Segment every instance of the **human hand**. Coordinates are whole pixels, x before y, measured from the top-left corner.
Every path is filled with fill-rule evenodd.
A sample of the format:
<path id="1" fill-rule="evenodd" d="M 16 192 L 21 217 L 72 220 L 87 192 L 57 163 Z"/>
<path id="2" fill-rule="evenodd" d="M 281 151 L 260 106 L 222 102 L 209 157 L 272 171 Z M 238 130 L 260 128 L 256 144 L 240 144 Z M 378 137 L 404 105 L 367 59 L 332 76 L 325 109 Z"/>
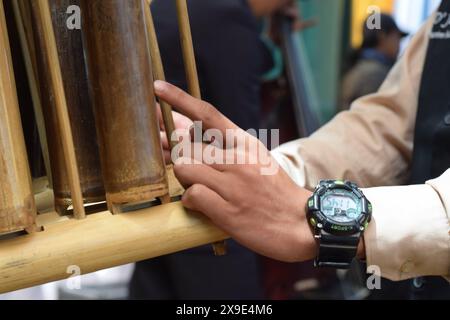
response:
<path id="1" fill-rule="evenodd" d="M 317 244 L 307 221 L 305 212 L 307 199 L 311 196 L 310 192 L 297 186 L 279 166 L 266 148 L 258 139 L 243 131 L 208 103 L 196 99 L 179 89 L 165 82 L 157 81 L 155 85 L 155 91 L 159 98 L 166 101 L 187 117 L 177 117 L 177 127 L 188 131 L 193 121 L 200 121 L 205 130 L 216 129 L 212 144 L 203 144 L 203 138 L 199 141 L 189 139 L 188 150 L 201 150 L 200 154 L 195 152 L 181 152 L 181 157 L 175 160 L 175 175 L 187 190 L 182 199 L 184 206 L 207 216 L 218 226 L 243 245 L 260 254 L 276 259 L 289 262 L 311 260 L 317 255 Z M 225 138 L 230 131 L 234 134 L 232 144 L 229 137 L 226 142 L 230 145 L 226 147 L 220 145 L 219 132 Z M 210 154 L 216 161 L 203 157 Z M 237 159 L 244 159 L 241 164 L 235 163 Z"/>

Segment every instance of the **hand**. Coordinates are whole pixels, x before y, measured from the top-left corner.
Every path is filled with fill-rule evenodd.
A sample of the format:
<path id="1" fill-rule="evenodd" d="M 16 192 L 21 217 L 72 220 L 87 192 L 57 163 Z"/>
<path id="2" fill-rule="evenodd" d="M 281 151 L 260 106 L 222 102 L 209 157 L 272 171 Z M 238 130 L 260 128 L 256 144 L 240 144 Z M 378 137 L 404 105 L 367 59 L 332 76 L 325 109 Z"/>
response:
<path id="1" fill-rule="evenodd" d="M 205 144 L 200 141 L 189 142 L 192 149 L 198 148 L 204 153 L 191 155 L 184 153 L 175 162 L 175 175 L 187 190 L 182 199 L 184 206 L 207 216 L 218 226 L 240 243 L 258 253 L 276 259 L 289 262 L 310 260 L 316 256 L 317 245 L 307 221 L 305 210 L 307 200 L 312 193 L 297 186 L 278 165 L 270 153 L 260 141 L 242 130 L 208 103 L 196 99 L 179 89 L 165 82 L 157 81 L 154 86 L 157 95 L 193 121 L 201 121 L 204 130 L 215 129 L 225 137 L 227 130 L 233 130 L 237 138 L 228 149 L 219 146 L 218 139 L 213 139 L 211 144 Z M 220 161 L 210 162 L 202 158 L 206 154 L 214 155 Z M 178 118 L 180 127 L 187 128 L 187 119 Z M 230 164 L 239 157 L 246 160 L 244 164 Z"/>

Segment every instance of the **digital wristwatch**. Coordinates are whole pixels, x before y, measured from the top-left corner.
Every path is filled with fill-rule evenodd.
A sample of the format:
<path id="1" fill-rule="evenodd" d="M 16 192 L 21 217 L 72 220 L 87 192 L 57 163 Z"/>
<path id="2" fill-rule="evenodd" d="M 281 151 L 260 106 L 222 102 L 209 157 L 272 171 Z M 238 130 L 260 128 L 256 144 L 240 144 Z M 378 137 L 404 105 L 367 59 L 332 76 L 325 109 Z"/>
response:
<path id="1" fill-rule="evenodd" d="M 313 195 L 308 201 L 307 206 L 307 215 L 309 223 L 313 229 L 315 237 L 319 243 L 319 252 L 315 262 L 315 267 L 331 267 L 341 269 L 348 269 L 355 258 L 357 254 L 357 249 L 363 234 L 371 220 L 372 214 L 372 206 L 363 193 L 356 184 L 348 181 L 325 180 L 320 182 Z"/>

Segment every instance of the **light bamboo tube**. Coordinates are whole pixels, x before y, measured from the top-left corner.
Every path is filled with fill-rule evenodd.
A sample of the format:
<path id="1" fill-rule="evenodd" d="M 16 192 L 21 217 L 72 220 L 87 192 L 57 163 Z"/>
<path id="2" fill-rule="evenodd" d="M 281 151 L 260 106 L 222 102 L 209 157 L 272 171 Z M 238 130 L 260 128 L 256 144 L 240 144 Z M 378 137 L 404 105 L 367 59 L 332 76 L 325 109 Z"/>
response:
<path id="1" fill-rule="evenodd" d="M 180 32 L 180 38 L 184 61 L 189 93 L 194 97 L 201 100 L 201 93 L 198 75 L 196 62 L 191 29 L 188 8 L 186 0 L 176 0 L 177 13 Z M 221 256 L 225 255 L 227 251 L 225 242 L 213 243 L 214 252 L 216 256 Z"/>
<path id="2" fill-rule="evenodd" d="M 151 0 L 144 0 L 144 8 L 146 20 L 148 42 L 150 49 L 150 53 L 153 69 L 154 80 L 159 80 L 166 81 L 165 74 L 163 64 L 160 51 L 156 32 L 152 15 L 150 8 Z M 161 113 L 162 113 L 165 129 L 169 145 L 171 149 L 175 147 L 178 141 L 172 141 L 172 137 L 175 130 L 175 126 L 172 113 L 172 108 L 166 101 L 160 100 Z"/>
<path id="3" fill-rule="evenodd" d="M 74 215 L 77 219 L 82 219 L 86 217 L 81 188 L 80 185 L 80 180 L 74 146 L 66 99 L 62 79 L 61 69 L 58 57 L 58 54 L 49 5 L 48 0 L 35 0 L 37 4 L 39 13 L 42 23 L 42 27 L 44 35 L 44 45 L 50 69 L 53 89 L 55 93 L 55 99 L 57 110 L 57 114 L 61 136 L 63 143 L 63 151 L 66 163 L 67 172 L 71 193 L 73 203 Z"/>

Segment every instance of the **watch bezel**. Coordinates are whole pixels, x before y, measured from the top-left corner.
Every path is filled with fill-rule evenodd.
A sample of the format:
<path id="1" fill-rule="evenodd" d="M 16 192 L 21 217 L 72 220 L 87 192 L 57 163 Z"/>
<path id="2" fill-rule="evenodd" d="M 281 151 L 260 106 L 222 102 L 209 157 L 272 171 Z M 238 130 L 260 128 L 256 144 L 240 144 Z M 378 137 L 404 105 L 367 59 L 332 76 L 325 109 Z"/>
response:
<path id="1" fill-rule="evenodd" d="M 342 236 L 353 235 L 359 233 L 364 232 L 371 219 L 372 213 L 372 206 L 363 193 L 356 184 L 348 181 L 322 181 L 315 191 L 312 197 L 308 201 L 307 206 L 308 208 L 307 213 L 308 220 L 311 226 L 315 228 L 317 235 L 322 230 L 333 235 Z M 327 217 L 321 210 L 321 200 L 324 195 L 333 190 L 345 190 L 354 194 L 361 202 L 361 214 L 358 219 L 350 222 L 337 222 Z"/>

